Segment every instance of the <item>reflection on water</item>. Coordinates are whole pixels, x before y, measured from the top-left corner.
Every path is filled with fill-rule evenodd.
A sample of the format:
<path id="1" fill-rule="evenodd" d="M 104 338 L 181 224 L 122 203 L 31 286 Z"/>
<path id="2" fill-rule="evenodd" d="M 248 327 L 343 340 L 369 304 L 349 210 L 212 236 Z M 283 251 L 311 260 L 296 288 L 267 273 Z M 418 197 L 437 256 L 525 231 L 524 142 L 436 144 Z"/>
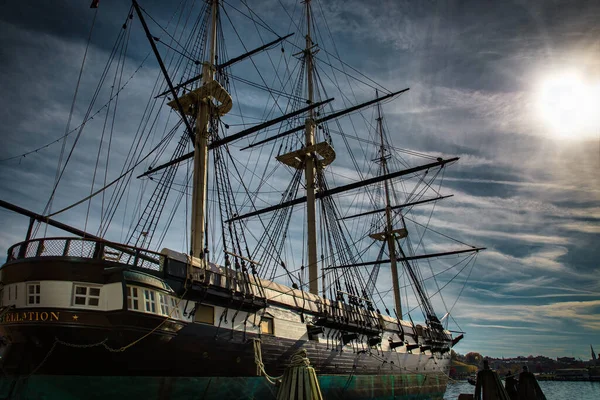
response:
<path id="1" fill-rule="evenodd" d="M 539 384 L 548 400 L 596 400 L 600 399 L 600 382 L 574 382 L 552 381 L 540 381 Z M 465 381 L 457 381 L 448 384 L 447 390 L 443 400 L 457 400 L 459 393 L 474 393 L 474 386 Z"/>

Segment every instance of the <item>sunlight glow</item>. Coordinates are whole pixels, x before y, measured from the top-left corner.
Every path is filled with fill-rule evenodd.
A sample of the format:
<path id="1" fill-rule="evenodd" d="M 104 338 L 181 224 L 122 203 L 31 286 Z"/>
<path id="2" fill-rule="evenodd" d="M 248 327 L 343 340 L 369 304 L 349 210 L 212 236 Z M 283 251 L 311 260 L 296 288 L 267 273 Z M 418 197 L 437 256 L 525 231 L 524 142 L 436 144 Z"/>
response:
<path id="1" fill-rule="evenodd" d="M 586 80 L 578 71 L 568 71 L 546 77 L 542 81 L 536 94 L 537 96 L 536 102 L 540 118 L 550 127 L 552 134 L 560 138 L 583 139 L 597 137 L 600 133 L 600 80 L 592 81 Z"/>

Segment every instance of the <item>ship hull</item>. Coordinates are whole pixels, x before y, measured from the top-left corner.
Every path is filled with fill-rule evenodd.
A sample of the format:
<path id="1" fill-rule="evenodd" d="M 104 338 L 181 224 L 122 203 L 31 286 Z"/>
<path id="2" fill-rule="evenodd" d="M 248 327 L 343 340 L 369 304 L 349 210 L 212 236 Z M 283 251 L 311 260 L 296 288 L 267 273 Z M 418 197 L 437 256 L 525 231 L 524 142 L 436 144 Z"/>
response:
<path id="1" fill-rule="evenodd" d="M 192 272 L 192 284 L 187 286 L 176 279 L 186 276 L 185 264 L 178 265 L 170 257 L 153 263 L 154 270 L 139 265 L 151 258 L 140 249 L 132 249 L 134 267 L 103 260 L 108 244 L 84 241 L 78 246 L 72 239 L 45 239 L 12 248 L 12 259 L 0 269 L 4 289 L 0 322 L 2 383 L 5 398 L 26 399 L 110 398 L 177 399 L 275 399 L 278 388 L 263 375 L 282 376 L 292 356 L 303 349 L 316 372 L 325 399 L 442 399 L 446 386 L 450 354 L 423 344 L 432 337 L 425 328 L 354 308 L 267 281 L 260 281 L 267 289 L 268 304 L 243 301 L 247 296 L 223 290 L 223 281 L 238 289 L 232 278 L 206 270 Z M 82 248 L 88 249 L 89 255 L 82 255 Z"/>
<path id="2" fill-rule="evenodd" d="M 259 338 L 261 356 L 268 374 L 278 376 L 282 374 L 292 354 L 304 348 L 317 373 L 322 392 L 326 399 L 442 399 L 448 379 L 443 372 L 447 359 L 434 359 L 431 355 L 389 352 L 385 355 L 375 349 L 344 351 L 317 342 L 280 338 L 270 335 L 257 335 L 201 324 L 192 324 L 155 331 L 146 337 L 155 321 L 148 321 L 144 324 L 137 320 L 135 329 L 114 328 L 114 320 L 121 320 L 133 313 L 121 312 L 103 316 L 107 326 L 87 325 L 85 321 L 98 321 L 98 313 L 78 312 L 78 326 L 70 324 L 43 325 L 25 321 L 3 324 L 0 333 L 14 341 L 4 350 L 3 367 L 10 377 L 3 377 L 2 387 L 5 397 L 10 390 L 17 398 L 83 398 L 76 395 L 77 389 L 85 390 L 86 398 L 112 398 L 177 399 L 196 398 L 225 400 L 232 399 L 275 399 L 277 388 L 264 377 L 257 376 L 255 340 Z M 88 397 L 92 391 L 96 397 Z"/>

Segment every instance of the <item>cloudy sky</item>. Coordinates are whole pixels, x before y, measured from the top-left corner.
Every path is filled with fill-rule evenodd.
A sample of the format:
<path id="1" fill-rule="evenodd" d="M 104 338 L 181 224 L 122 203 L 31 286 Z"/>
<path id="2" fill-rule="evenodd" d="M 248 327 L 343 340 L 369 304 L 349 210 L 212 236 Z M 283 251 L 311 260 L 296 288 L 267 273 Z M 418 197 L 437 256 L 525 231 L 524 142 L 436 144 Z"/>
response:
<path id="1" fill-rule="evenodd" d="M 462 283 L 449 286 L 446 298 L 451 305 L 460 291 L 462 296 L 451 314 L 468 336 L 456 349 L 460 352 L 477 351 L 490 356 L 544 355 L 589 358 L 589 343 L 600 347 L 600 246 L 600 24 L 600 4 L 596 1 L 383 1 L 338 0 L 314 3 L 320 19 L 324 16 L 343 60 L 390 90 L 411 87 L 411 91 L 384 107 L 389 133 L 395 146 L 447 157 L 458 156 L 462 159 L 446 173 L 444 194 L 454 193 L 454 198 L 438 204 L 430 223 L 445 234 L 488 249 L 480 255 L 463 291 Z M 0 18 L 0 120 L 0 198 L 41 213 L 50 195 L 63 142 L 58 142 L 23 157 L 15 157 L 49 144 L 64 134 L 94 12 L 85 1 L 30 2 L 6 0 Z M 101 0 L 70 129 L 80 124 L 104 64 L 130 6 L 125 1 Z M 136 95 L 151 88 L 159 71 L 156 62 L 151 57 L 136 71 L 150 50 L 138 23 L 133 30 L 123 81 L 134 74 L 119 100 L 127 112 L 119 117 L 121 133 L 135 131 L 142 112 L 130 105 L 140 101 Z M 66 195 L 55 200 L 55 210 L 89 194 L 99 136 L 83 137 L 60 189 Z M 290 15 L 299 15 L 299 5 L 294 1 L 252 1 L 257 13 L 281 35 L 294 29 L 281 4 Z M 24 238 L 28 219 L 0 209 L 0 252 Z M 86 225 L 98 227 L 97 204 L 85 224 L 86 206 L 56 218 L 83 229 Z M 145 9 L 166 25 L 169 13 L 159 1 L 141 1 Z M 247 21 L 240 23 L 241 36 L 251 42 L 257 31 Z M 114 158 L 125 156 L 129 142 L 115 138 Z M 185 237 L 173 239 L 173 247 L 181 251 Z M 118 225 L 110 239 L 119 240 L 124 236 Z M 241 53 L 238 43 L 229 49 L 230 56 Z M 75 137 L 70 134 L 66 147 L 67 153 Z M 185 225 L 185 214 L 176 221 Z"/>

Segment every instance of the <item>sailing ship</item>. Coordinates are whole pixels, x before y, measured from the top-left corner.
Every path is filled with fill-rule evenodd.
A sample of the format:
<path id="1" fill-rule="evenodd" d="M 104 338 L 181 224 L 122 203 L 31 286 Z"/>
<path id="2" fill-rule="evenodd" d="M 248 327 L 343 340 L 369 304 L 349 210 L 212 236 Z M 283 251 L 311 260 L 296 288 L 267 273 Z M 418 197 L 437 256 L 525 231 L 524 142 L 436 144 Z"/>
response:
<path id="1" fill-rule="evenodd" d="M 317 373 L 325 399 L 442 399 L 448 379 L 451 349 L 464 335 L 451 332 L 436 315 L 419 266 L 420 260 L 446 260 L 450 256 L 470 263 L 481 248 L 466 246 L 429 254 L 423 253 L 429 226 L 410 218 L 412 210 L 446 199 L 435 186 L 446 168 L 459 158 L 446 159 L 412 151 L 405 153 L 424 162 L 414 165 L 399 157 L 387 134 L 382 104 L 408 91 L 371 90 L 371 100 L 350 102 L 350 96 L 334 101 L 319 65 L 330 65 L 316 53 L 330 55 L 313 40 L 316 31 L 311 0 L 302 2 L 301 46 L 291 36 L 267 31 L 275 39 L 235 57 L 228 57 L 223 19 L 229 20 L 227 0 L 198 1 L 196 15 L 188 10 L 186 29 L 164 27 L 134 0 L 109 62 L 126 62 L 115 55 L 127 46 L 128 35 L 137 20 L 161 69 L 134 142 L 141 143 L 156 132 L 151 114 L 170 110 L 163 137 L 155 148 L 142 157 L 143 145 L 126 161 L 119 177 L 61 210 L 51 212 L 50 205 L 40 214 L 3 201 L 0 205 L 31 218 L 25 240 L 10 247 L 6 263 L 1 267 L 2 297 L 2 368 L 14 391 L 26 381 L 39 383 L 34 390 L 60 396 L 99 382 L 98 392 L 134 397 L 157 395 L 172 399 L 183 393 L 197 393 L 207 399 L 276 398 L 277 381 L 294 353 L 304 349 Z M 111 240 L 108 227 L 133 176 L 152 153 L 156 162 L 138 176 L 151 191 L 144 205 L 140 199 L 127 240 Z M 188 195 L 188 181 L 191 185 L 191 202 L 182 207 L 191 226 L 187 252 L 160 247 L 159 220 L 169 227 L 178 204 Z M 234 99 L 234 81 L 267 90 L 270 110 L 250 126 L 242 118 L 240 102 Z M 62 213 L 109 194 L 97 234 L 58 221 Z M 255 58 L 283 45 L 299 51 L 281 53 L 288 74 L 271 78 L 278 86 L 268 87 Z M 374 112 L 371 136 L 362 139 L 343 133 L 343 117 L 367 110 Z M 261 85 L 231 72 L 234 66 L 252 62 Z M 418 307 L 409 310 L 402 300 L 401 278 L 410 281 Z M 352 154 L 364 144 L 374 147 L 373 157 L 361 163 Z M 157 162 L 176 134 L 182 135 L 168 161 Z M 51 238 L 38 229 L 41 223 L 69 234 Z M 380 279 L 390 268 L 391 296 L 382 292 Z M 168 205 L 169 193 L 178 193 L 172 213 L 160 219 Z M 244 15 L 262 29 L 266 23 L 248 8 Z M 344 177 L 337 164 L 354 166 L 354 178 Z M 125 84 L 112 82 L 110 104 Z M 425 318 L 419 325 L 411 320 L 417 308 Z M 115 77 L 124 75 L 122 64 L 115 66 Z M 97 377 L 84 383 L 64 379 Z M 232 121 L 243 121 L 235 133 Z M 192 163 L 190 172 L 181 169 Z"/>

